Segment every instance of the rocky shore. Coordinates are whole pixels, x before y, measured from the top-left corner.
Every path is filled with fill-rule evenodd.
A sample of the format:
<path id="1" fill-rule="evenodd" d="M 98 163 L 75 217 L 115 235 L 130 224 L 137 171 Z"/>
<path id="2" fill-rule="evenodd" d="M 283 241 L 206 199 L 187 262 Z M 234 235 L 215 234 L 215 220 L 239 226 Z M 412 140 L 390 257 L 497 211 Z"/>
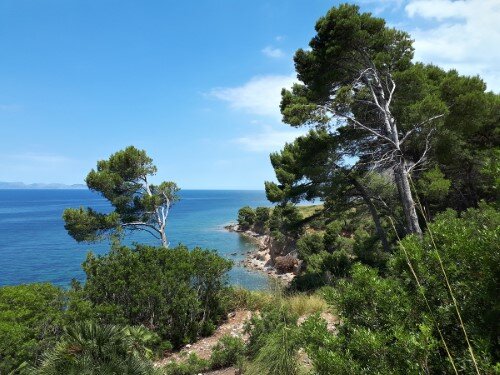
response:
<path id="1" fill-rule="evenodd" d="M 256 250 L 247 254 L 245 259 L 242 263 L 244 267 L 266 273 L 269 276 L 282 281 L 283 283 L 288 284 L 292 281 L 298 271 L 298 267 L 294 272 L 288 272 L 284 273 L 278 272 L 274 266 L 275 264 L 275 258 L 272 249 L 272 238 L 267 234 L 261 234 L 251 230 L 243 230 L 239 228 L 238 224 L 230 224 L 224 227 L 227 231 L 238 233 L 254 242 L 257 246 Z"/>

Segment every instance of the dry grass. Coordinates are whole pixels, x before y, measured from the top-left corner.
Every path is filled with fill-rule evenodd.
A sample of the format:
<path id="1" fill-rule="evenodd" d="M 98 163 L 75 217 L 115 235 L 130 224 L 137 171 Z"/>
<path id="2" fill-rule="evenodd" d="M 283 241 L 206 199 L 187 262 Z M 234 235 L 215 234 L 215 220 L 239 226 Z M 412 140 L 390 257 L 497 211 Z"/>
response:
<path id="1" fill-rule="evenodd" d="M 291 311 L 299 316 L 301 316 L 324 312 L 329 308 L 325 300 L 319 296 L 313 295 L 298 294 L 293 296 L 286 298 L 285 303 L 290 310 Z"/>
<path id="2" fill-rule="evenodd" d="M 297 206 L 297 207 L 299 211 L 302 215 L 304 219 L 309 217 L 322 210 L 323 208 L 323 204 L 319 204 L 321 205 L 311 205 Z"/>
<path id="3" fill-rule="evenodd" d="M 230 305 L 232 310 L 243 309 L 247 309 L 253 311 L 261 310 L 266 306 L 272 303 L 274 299 L 274 294 L 264 291 L 253 291 L 237 287 L 231 291 L 230 299 L 231 297 Z"/>

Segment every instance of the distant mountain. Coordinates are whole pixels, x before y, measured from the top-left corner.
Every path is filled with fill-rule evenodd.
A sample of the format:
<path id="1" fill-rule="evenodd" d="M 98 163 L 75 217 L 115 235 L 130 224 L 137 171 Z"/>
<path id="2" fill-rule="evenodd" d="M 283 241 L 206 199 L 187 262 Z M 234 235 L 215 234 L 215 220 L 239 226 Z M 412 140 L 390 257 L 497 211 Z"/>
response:
<path id="1" fill-rule="evenodd" d="M 40 183 L 26 184 L 22 182 L 4 182 L 0 181 L 0 189 L 87 189 L 87 186 L 83 184 L 74 184 L 70 185 L 58 183 Z"/>

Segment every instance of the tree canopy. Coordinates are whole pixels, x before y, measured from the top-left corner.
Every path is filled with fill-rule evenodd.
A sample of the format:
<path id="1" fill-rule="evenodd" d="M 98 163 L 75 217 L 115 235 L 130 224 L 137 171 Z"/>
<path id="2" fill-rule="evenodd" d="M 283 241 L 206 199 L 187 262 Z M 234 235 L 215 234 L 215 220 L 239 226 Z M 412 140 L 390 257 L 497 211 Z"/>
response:
<path id="1" fill-rule="evenodd" d="M 150 183 L 149 178 L 157 173 L 157 169 L 152 160 L 144 150 L 139 150 L 131 145 L 125 149 L 112 154 L 107 160 L 98 161 L 97 168 L 90 171 L 85 180 L 89 189 L 99 193 L 110 202 L 113 208 L 113 212 L 107 213 L 97 212 L 91 208 L 66 209 L 63 215 L 66 230 L 78 242 L 84 241 L 91 242 L 100 240 L 106 235 L 119 234 L 124 230 L 139 230 L 147 232 L 159 239 L 164 247 L 168 247 L 168 241 L 165 231 L 170 210 L 173 204 L 179 200 L 179 189 L 174 182 L 168 181 L 155 185 Z"/>
<path id="2" fill-rule="evenodd" d="M 433 163 L 445 170 L 446 175 L 459 177 L 452 185 L 459 194 L 464 194 L 462 209 L 479 203 L 478 191 L 491 194 L 471 186 L 471 178 L 481 176 L 491 182 L 495 174 L 488 166 L 499 156 L 479 144 L 479 138 L 486 145 L 498 144 L 498 132 L 493 124 L 498 118 L 498 95 L 485 92 L 486 87 L 480 78 L 459 76 L 455 71 L 446 72 L 438 67 L 412 62 L 413 54 L 412 41 L 407 33 L 387 27 L 384 20 L 367 13 L 360 13 L 358 6 L 345 4 L 332 9 L 316 23 L 316 34 L 311 41 L 309 50 L 298 49 L 294 58 L 299 83 L 291 89 L 282 91 L 281 110 L 284 122 L 294 126 L 313 125 L 323 133 L 326 140 L 328 131 L 337 144 L 330 158 L 336 162 L 324 167 L 334 171 L 343 171 L 339 166 L 348 165 L 351 173 L 361 177 L 368 171 L 391 174 L 397 188 L 400 205 L 404 214 L 406 232 L 421 234 L 421 225 L 416 208 L 413 178 L 417 180 L 423 168 Z M 285 162 L 289 165 L 296 163 L 290 154 L 299 152 L 300 144 L 286 146 L 278 162 L 278 155 L 270 157 L 282 187 L 295 178 L 278 165 Z M 316 183 L 295 185 L 294 190 L 305 189 L 301 195 L 305 196 L 318 187 Z M 277 199 L 281 193 L 272 185 L 268 185 L 268 194 Z M 464 164 L 471 172 L 457 171 L 456 160 Z M 465 146 L 466 152 L 460 155 L 459 145 Z"/>

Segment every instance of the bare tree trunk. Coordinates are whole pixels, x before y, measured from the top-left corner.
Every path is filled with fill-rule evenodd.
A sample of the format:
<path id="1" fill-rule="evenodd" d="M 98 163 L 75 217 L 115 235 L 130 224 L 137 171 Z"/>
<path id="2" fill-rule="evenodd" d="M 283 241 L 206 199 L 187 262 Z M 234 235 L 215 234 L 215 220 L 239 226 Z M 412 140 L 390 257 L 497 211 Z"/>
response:
<path id="1" fill-rule="evenodd" d="M 165 228 L 161 228 L 160 231 L 162 246 L 166 248 L 170 247 L 169 246 L 165 231 Z"/>
<path id="2" fill-rule="evenodd" d="M 407 232 L 411 234 L 416 234 L 421 237 L 422 231 L 419 223 L 414 201 L 413 199 L 406 162 L 401 156 L 394 168 L 394 174 L 398 191 L 403 208 L 407 225 Z"/>
<path id="3" fill-rule="evenodd" d="M 375 105 L 379 108 L 383 116 L 383 127 L 386 138 L 391 141 L 390 145 L 393 150 L 393 169 L 397 187 L 404 213 L 407 225 L 407 233 L 412 234 L 422 235 L 422 231 L 420 227 L 414 201 L 412 195 L 409 179 L 409 170 L 401 148 L 402 141 L 400 137 L 396 121 L 391 112 L 390 107 L 393 96 L 396 86 L 393 78 L 389 76 L 392 87 L 386 82 L 388 95 L 387 97 L 380 78 L 376 69 L 372 69 L 373 73 L 373 81 L 369 83 L 374 101 Z M 422 157 L 423 159 L 427 151 L 427 146 Z"/>
<path id="4" fill-rule="evenodd" d="M 166 223 L 170 206 L 170 203 L 167 198 L 167 208 L 163 207 L 156 207 L 154 210 L 156 218 L 158 228 L 156 229 L 159 233 L 161 238 L 162 246 L 168 249 L 169 245 L 165 231 Z M 151 196 L 153 195 L 146 175 L 145 177 L 144 175 L 143 180 L 145 184 L 145 190 L 148 195 Z"/>
<path id="5" fill-rule="evenodd" d="M 376 208 L 366 190 L 362 185 L 356 178 L 350 177 L 351 181 L 367 206 L 370 213 L 374 222 L 376 230 L 383 247 L 384 251 L 389 252 L 390 249 L 385 232 L 381 224 L 380 217 Z"/>

